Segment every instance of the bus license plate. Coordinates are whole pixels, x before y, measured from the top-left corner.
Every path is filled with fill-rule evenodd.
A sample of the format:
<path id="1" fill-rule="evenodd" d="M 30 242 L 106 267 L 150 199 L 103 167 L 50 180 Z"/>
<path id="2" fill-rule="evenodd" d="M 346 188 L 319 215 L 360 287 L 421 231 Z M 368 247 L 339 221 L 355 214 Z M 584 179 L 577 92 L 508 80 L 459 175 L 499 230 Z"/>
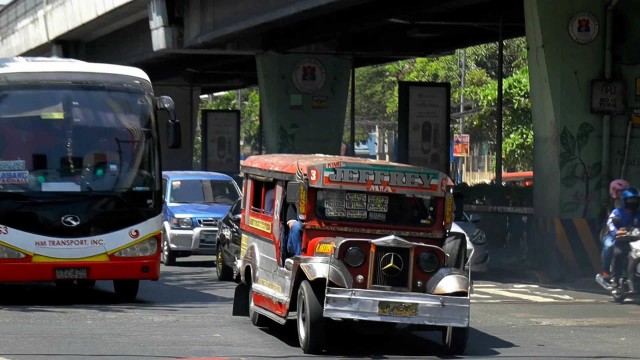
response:
<path id="1" fill-rule="evenodd" d="M 418 305 L 417 303 L 404 303 L 384 301 L 380 301 L 378 304 L 378 314 L 380 315 L 400 317 L 412 317 L 417 315 Z"/>
<path id="2" fill-rule="evenodd" d="M 59 268 L 55 270 L 56 272 L 56 279 L 86 279 L 87 277 L 87 269 L 85 268 Z"/>

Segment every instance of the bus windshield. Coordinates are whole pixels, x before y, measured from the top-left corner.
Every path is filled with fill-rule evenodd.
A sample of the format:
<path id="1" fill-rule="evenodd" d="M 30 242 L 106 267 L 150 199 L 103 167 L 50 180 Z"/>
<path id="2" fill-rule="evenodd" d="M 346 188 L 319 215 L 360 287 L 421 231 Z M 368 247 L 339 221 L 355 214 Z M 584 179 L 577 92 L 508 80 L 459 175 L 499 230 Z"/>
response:
<path id="1" fill-rule="evenodd" d="M 418 197 L 413 195 L 373 193 L 339 190 L 318 190 L 315 208 L 316 215 L 321 219 L 335 221 L 363 222 L 374 223 L 385 223 L 404 226 L 431 226 L 435 223 L 437 215 L 435 203 L 438 199 L 431 197 Z"/>
<path id="2" fill-rule="evenodd" d="M 150 190 L 153 185 L 151 178 L 156 161 L 151 139 L 152 119 L 152 97 L 142 88 L 102 82 L 98 84 L 16 84 L 0 86 L 0 125 L 3 130 L 0 136 L 0 191 L 61 192 L 115 192 L 143 190 Z"/>

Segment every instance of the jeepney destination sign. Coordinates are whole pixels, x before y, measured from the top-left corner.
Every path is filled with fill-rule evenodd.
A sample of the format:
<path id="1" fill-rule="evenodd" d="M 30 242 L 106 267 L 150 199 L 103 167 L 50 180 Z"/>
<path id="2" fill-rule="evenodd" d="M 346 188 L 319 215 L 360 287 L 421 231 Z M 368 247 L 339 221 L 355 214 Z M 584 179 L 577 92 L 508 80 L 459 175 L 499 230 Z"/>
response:
<path id="1" fill-rule="evenodd" d="M 423 173 L 392 171 L 381 170 L 363 169 L 335 168 L 332 173 L 328 173 L 328 181 L 333 182 L 359 184 L 368 184 L 389 186 L 398 187 L 423 188 L 430 188 L 433 180 L 438 178 L 436 173 Z"/>

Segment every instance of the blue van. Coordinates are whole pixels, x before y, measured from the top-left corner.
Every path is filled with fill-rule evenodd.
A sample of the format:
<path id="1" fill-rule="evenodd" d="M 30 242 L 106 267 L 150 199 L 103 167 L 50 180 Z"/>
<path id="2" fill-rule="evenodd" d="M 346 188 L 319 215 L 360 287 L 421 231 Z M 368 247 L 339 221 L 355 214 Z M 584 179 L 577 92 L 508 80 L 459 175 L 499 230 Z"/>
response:
<path id="1" fill-rule="evenodd" d="M 232 177 L 222 173 L 199 171 L 163 171 L 162 175 L 163 187 L 163 221 L 161 262 L 166 265 L 174 265 L 177 257 L 187 257 L 191 255 L 216 255 L 216 237 L 218 229 L 218 223 L 228 212 L 237 199 L 241 196 L 241 192 L 236 182 Z"/>

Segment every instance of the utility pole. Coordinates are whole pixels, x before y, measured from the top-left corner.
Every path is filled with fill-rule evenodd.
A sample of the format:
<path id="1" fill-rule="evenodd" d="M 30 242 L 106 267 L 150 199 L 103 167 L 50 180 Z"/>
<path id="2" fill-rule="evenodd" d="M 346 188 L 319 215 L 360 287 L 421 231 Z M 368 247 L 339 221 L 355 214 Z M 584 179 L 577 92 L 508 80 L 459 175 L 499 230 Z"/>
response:
<path id="1" fill-rule="evenodd" d="M 464 95 L 466 72 L 466 48 L 461 50 L 461 76 L 460 99 L 459 131 L 461 135 L 464 133 L 464 118 L 463 114 L 465 110 L 464 103 Z M 459 182 L 462 182 L 463 178 L 465 159 L 464 157 L 458 157 L 457 163 L 458 171 L 458 178 Z"/>

